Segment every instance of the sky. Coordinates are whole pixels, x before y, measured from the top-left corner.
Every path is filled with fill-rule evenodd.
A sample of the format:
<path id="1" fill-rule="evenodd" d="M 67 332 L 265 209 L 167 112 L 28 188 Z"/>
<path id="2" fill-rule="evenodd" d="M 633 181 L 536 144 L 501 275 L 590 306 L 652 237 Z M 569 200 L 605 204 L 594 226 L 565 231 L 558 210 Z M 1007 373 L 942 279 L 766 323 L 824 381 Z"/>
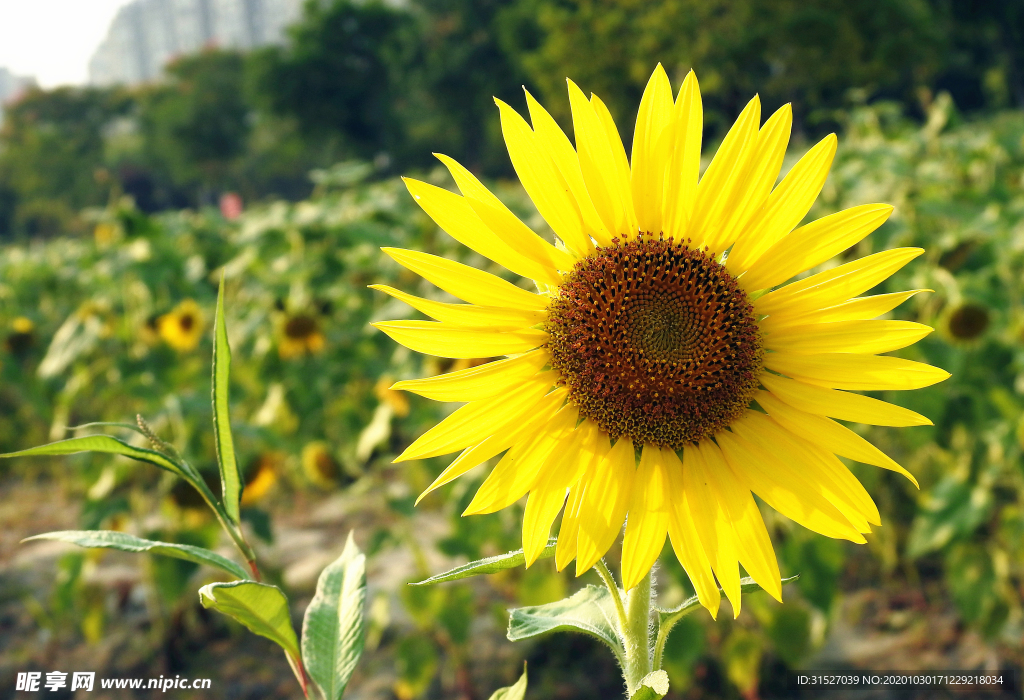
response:
<path id="1" fill-rule="evenodd" d="M 105 37 L 108 29 L 119 8 L 127 4 L 132 0 L 0 0 L 0 67 L 5 67 L 20 76 L 34 76 L 42 87 L 47 88 L 70 84 L 83 84 L 87 81 L 88 62 L 93 53 Z"/>

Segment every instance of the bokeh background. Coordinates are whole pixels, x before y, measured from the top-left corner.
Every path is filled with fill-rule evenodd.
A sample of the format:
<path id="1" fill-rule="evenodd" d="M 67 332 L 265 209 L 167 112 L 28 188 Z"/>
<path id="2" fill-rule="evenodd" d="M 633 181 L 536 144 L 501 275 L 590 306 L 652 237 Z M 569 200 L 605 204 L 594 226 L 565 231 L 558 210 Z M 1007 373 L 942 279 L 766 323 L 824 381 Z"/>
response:
<path id="1" fill-rule="evenodd" d="M 0 69 L 0 452 L 67 437 L 73 425 L 145 417 L 214 481 L 209 375 L 216 280 L 225 272 L 233 363 L 232 412 L 246 481 L 242 512 L 270 578 L 289 589 L 300 615 L 321 568 L 339 554 L 349 529 L 369 555 L 368 646 L 348 698 L 483 700 L 530 664 L 530 698 L 615 698 L 622 686 L 607 651 L 585 637 L 567 636 L 514 645 L 503 638 L 509 606 L 551 602 L 587 582 L 554 571 L 553 559 L 519 571 L 424 590 L 403 585 L 455 564 L 517 547 L 521 510 L 459 518 L 485 472 L 479 469 L 412 508 L 415 497 L 449 461 L 442 458 L 392 465 L 392 457 L 452 408 L 388 390 L 391 382 L 471 365 L 408 353 L 367 324 L 410 315 L 410 309 L 366 288 L 378 282 L 429 295 L 427 286 L 379 252 L 380 246 L 409 246 L 500 271 L 452 241 L 415 207 L 397 176 L 408 173 L 453 188 L 430 152 L 448 153 L 482 176 L 534 230 L 548 231 L 513 177 L 491 96 L 524 110 L 524 85 L 571 131 L 564 77 L 606 99 L 628 148 L 640 94 L 656 62 L 662 62 L 676 86 L 693 67 L 704 91 L 707 154 L 755 91 L 768 112 L 792 101 L 795 138 L 783 172 L 815 141 L 834 130 L 840 136 L 836 165 L 810 218 L 869 201 L 896 205 L 891 221 L 835 262 L 896 246 L 921 246 L 928 252 L 875 291 L 929 288 L 892 313 L 936 327 L 934 335 L 900 354 L 950 370 L 952 379 L 923 391 L 877 394 L 932 418 L 935 426 L 899 429 L 852 426 L 917 475 L 921 490 L 891 472 L 851 465 L 880 506 L 883 523 L 862 547 L 813 535 L 765 509 L 784 575 L 801 574 L 781 606 L 762 593 L 750 594 L 738 619 L 697 612 L 677 627 L 666 653 L 673 698 L 787 698 L 786 680 L 795 669 L 986 670 L 1022 667 L 1024 634 L 1024 1 L 940 0 L 308 0 L 133 0 L 117 13 L 89 66 L 88 84 L 40 88 L 30 79 Z M 165 473 L 107 456 L 0 463 L 0 697 L 13 697 L 17 671 L 94 670 L 101 675 L 211 677 L 216 698 L 297 697 L 294 679 L 273 644 L 201 609 L 195 591 L 217 575 L 187 562 L 18 541 L 48 530 L 102 528 L 209 547 L 227 546 L 197 497 Z M 661 599 L 670 604 L 692 593 L 670 550 L 657 573 Z"/>

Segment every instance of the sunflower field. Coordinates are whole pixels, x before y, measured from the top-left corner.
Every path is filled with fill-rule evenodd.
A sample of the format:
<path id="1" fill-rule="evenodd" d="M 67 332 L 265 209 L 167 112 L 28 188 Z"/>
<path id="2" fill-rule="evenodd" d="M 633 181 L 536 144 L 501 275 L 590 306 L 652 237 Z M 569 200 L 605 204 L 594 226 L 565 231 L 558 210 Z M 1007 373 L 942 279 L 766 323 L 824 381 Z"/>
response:
<path id="1" fill-rule="evenodd" d="M 240 517 L 268 581 L 289 592 L 298 611 L 314 597 L 319 572 L 343 552 L 349 531 L 366 556 L 365 647 L 346 698 L 482 698 L 514 682 L 527 662 L 530 698 L 614 698 L 623 684 L 605 649 L 588 635 L 550 635 L 514 644 L 505 639 L 509 607 L 545 605 L 599 581 L 593 571 L 577 578 L 546 557 L 528 567 L 430 587 L 407 586 L 453 566 L 520 548 L 523 503 L 493 514 L 461 517 L 487 472 L 480 468 L 416 501 L 452 458 L 392 461 L 454 407 L 390 389 L 395 382 L 474 367 L 491 358 L 447 360 L 413 354 L 370 325 L 416 313 L 370 285 L 387 285 L 429 298 L 433 288 L 380 252 L 382 246 L 419 249 L 517 280 L 491 262 L 457 244 L 421 211 L 402 183 L 368 162 L 349 161 L 311 173 L 316 188 L 306 200 L 269 202 L 227 215 L 212 207 L 145 214 L 126 196 L 81 213 L 88 230 L 0 246 L 0 453 L 100 431 L 142 446 L 146 441 L 123 426 L 142 418 L 159 439 L 189 459 L 214 492 L 219 490 L 210 378 L 219 282 L 223 276 L 226 326 L 232 352 L 230 401 L 242 490 Z M 681 619 L 663 651 L 671 698 L 793 698 L 790 677 L 799 669 L 974 670 L 1021 669 L 1024 659 L 1024 114 L 1016 110 L 965 119 L 943 92 L 928 103 L 924 121 L 906 119 L 898 104 L 877 103 L 844 113 L 835 164 L 808 221 L 867 201 L 892 203 L 896 212 L 878 231 L 820 269 L 897 246 L 917 246 L 926 252 L 873 291 L 922 290 L 890 314 L 937 330 L 898 356 L 944 368 L 952 378 L 924 390 L 872 394 L 930 418 L 934 425 L 900 429 L 850 425 L 916 476 L 920 489 L 896 473 L 846 460 L 876 502 L 883 522 L 861 545 L 823 538 L 762 507 L 783 577 L 795 576 L 781 605 L 762 592 L 747 593 L 741 615 L 693 613 Z M 192 561 L 20 540 L 50 530 L 114 530 L 165 542 L 227 551 L 230 545 L 197 495 L 176 477 L 119 456 L 91 455 L 7 460 L 0 471 L 0 686 L 6 694 L 19 671 L 89 669 L 109 677 L 182 676 L 212 678 L 216 697 L 297 697 L 287 662 L 268 642 L 200 606 L 194 590 L 219 578 L 211 568 Z M 695 594 L 668 544 L 654 575 L 660 600 L 673 605 Z M 517 182 L 497 180 L 488 185 L 534 231 L 551 233 Z M 454 190 L 447 172 L 437 168 L 419 177 Z M 617 562 L 621 537 L 607 558 Z"/>

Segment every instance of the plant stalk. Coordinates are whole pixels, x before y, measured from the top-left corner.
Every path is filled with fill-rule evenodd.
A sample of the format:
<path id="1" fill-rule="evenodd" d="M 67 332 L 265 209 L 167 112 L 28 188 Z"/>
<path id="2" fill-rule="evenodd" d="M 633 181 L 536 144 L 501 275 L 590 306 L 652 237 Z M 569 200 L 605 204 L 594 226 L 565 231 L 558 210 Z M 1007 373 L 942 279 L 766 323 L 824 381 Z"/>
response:
<path id="1" fill-rule="evenodd" d="M 627 688 L 627 699 L 640 687 L 640 681 L 651 672 L 651 638 L 652 586 L 652 572 L 648 573 L 636 587 L 628 592 L 625 604 L 626 624 L 622 630 L 622 639 L 625 651 L 625 666 L 623 670 Z"/>

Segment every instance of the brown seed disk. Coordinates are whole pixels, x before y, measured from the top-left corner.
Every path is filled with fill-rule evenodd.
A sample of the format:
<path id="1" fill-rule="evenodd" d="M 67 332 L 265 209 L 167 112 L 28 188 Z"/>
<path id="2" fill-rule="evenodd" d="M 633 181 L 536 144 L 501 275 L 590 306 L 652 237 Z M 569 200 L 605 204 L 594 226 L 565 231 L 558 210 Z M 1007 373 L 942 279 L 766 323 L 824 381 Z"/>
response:
<path id="1" fill-rule="evenodd" d="M 602 248 L 580 261 L 565 278 L 549 308 L 547 327 L 552 366 L 560 372 L 570 398 L 584 416 L 595 421 L 614 438 L 627 435 L 636 443 L 650 443 L 677 449 L 718 432 L 742 414 L 757 388 L 763 355 L 762 337 L 749 300 L 726 268 L 705 251 L 647 236 Z"/>

